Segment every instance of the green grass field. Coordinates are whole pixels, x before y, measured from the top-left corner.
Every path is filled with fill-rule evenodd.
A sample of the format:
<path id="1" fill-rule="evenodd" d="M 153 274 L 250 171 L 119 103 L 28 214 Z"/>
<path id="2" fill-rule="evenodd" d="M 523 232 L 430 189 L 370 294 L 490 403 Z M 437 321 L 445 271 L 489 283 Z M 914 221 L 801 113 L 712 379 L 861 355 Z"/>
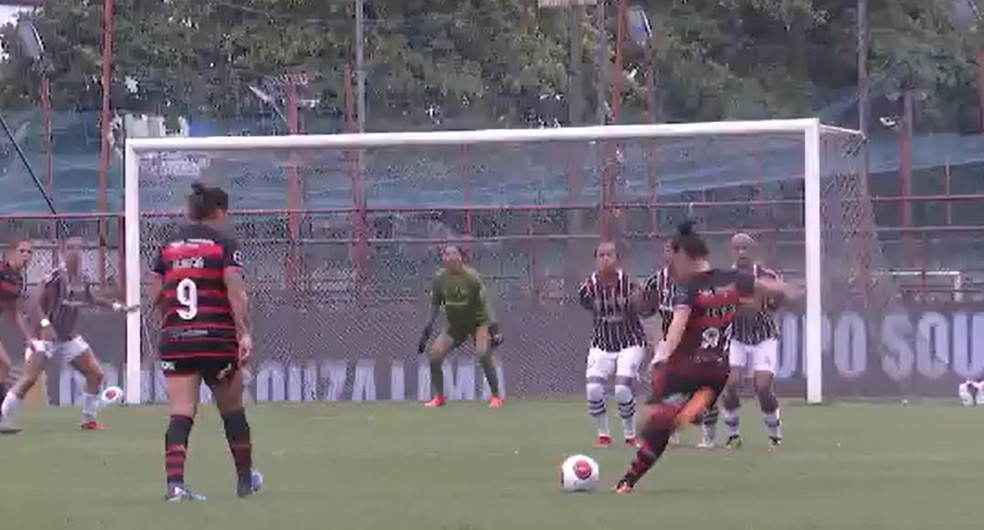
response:
<path id="1" fill-rule="evenodd" d="M 217 414 L 209 408 L 197 421 L 190 446 L 189 482 L 210 500 L 200 504 L 169 504 L 162 502 L 162 446 L 165 410 L 158 407 L 119 408 L 103 411 L 110 431 L 90 433 L 75 430 L 77 411 L 70 409 L 22 410 L 24 433 L 0 438 L 0 522 L 10 529 L 216 530 L 328 528 L 340 529 L 473 530 L 552 528 L 565 530 L 644 529 L 920 529 L 977 525 L 984 467 L 984 411 L 952 404 L 788 406 L 785 411 L 787 444 L 779 451 L 767 450 L 757 410 L 748 406 L 743 415 L 746 446 L 738 451 L 701 451 L 685 446 L 674 448 L 629 497 L 607 493 L 633 454 L 627 448 L 591 449 L 592 433 L 581 403 L 513 401 L 498 411 L 460 402 L 438 411 L 400 404 L 268 405 L 251 410 L 257 466 L 266 475 L 267 487 L 255 497 L 243 502 L 234 497 L 231 466 Z M 557 488 L 557 465 L 563 456 L 581 451 L 600 461 L 604 490 L 590 494 L 561 494 Z M 690 430 L 684 440 L 691 445 L 697 433 Z"/>

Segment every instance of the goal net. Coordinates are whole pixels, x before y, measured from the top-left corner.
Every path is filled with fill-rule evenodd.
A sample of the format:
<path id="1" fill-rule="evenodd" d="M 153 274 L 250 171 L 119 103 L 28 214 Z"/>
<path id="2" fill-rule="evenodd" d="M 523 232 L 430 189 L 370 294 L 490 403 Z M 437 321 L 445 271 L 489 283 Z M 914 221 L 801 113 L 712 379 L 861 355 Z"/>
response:
<path id="1" fill-rule="evenodd" d="M 125 191 L 127 304 L 143 300 L 152 256 L 182 222 L 184 199 L 196 179 L 226 188 L 232 200 L 231 225 L 246 258 L 256 348 L 248 391 L 258 400 L 423 400 L 431 395 L 426 361 L 416 355 L 416 343 L 428 312 L 430 282 L 438 268 L 438 245 L 455 242 L 483 277 L 506 341 L 494 354 L 506 394 L 517 396 L 580 394 L 591 319 L 575 302 L 576 287 L 593 267 L 592 249 L 601 235 L 620 242 L 623 267 L 640 281 L 660 268 L 662 247 L 680 220 L 692 215 L 710 244 L 715 265 L 730 266 L 728 240 L 739 229 L 759 239 L 762 261 L 807 286 L 806 300 L 783 309 L 778 381 L 782 392 L 818 402 L 827 397 L 892 396 L 904 391 L 884 366 L 895 362 L 876 349 L 882 322 L 898 308 L 898 291 L 879 242 L 861 163 L 862 140 L 856 133 L 804 120 L 513 130 L 393 133 L 354 135 L 137 139 L 127 141 Z M 157 337 L 152 320 L 135 313 L 128 316 L 126 388 L 129 403 L 163 400 L 163 385 L 153 359 Z M 445 367 L 446 390 L 451 399 L 481 399 L 487 392 L 467 344 Z M 910 341 L 911 330 L 898 333 Z"/>

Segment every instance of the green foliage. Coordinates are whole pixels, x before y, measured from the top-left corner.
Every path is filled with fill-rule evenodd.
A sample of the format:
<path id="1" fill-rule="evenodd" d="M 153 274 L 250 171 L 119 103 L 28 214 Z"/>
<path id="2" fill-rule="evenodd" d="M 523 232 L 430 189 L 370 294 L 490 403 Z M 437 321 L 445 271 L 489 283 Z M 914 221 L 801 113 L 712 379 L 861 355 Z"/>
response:
<path id="1" fill-rule="evenodd" d="M 634 0 L 648 13 L 654 33 L 647 51 L 625 47 L 620 121 L 642 120 L 646 96 L 645 72 L 652 68 L 657 111 L 653 114 L 667 120 L 703 120 L 815 114 L 828 93 L 853 87 L 856 76 L 855 0 Z M 172 115 L 252 116 L 264 106 L 248 89 L 275 75 L 301 71 L 317 73 L 302 96 L 320 101 L 320 109 L 339 112 L 347 106 L 345 66 L 354 63 L 354 0 L 115 0 L 113 73 L 113 107 Z M 398 120 L 406 127 L 443 121 L 470 126 L 563 122 L 567 115 L 562 102 L 569 89 L 567 10 L 538 10 L 534 0 L 367 0 L 367 82 L 370 117 L 375 120 Z M 976 78 L 975 51 L 984 39 L 956 31 L 947 16 L 945 0 L 870 0 L 871 76 L 889 90 L 915 88 L 929 93 L 924 112 L 944 122 L 973 102 Z M 49 51 L 53 103 L 58 107 L 97 108 L 101 101 L 102 1 L 48 0 L 37 17 Z M 0 64 L 0 106 L 7 109 L 35 105 L 38 83 L 12 45 L 9 59 Z M 591 31 L 590 10 L 583 21 L 584 73 L 591 75 L 595 34 Z M 610 53 L 615 26 L 613 6 L 607 33 Z M 12 28 L 4 28 L 1 35 L 9 44 Z"/>

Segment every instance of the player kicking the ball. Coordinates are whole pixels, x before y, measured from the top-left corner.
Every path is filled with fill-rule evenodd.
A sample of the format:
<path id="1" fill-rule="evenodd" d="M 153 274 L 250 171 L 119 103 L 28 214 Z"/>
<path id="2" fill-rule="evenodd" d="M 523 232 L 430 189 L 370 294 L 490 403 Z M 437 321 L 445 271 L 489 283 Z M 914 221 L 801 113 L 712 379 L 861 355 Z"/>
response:
<path id="1" fill-rule="evenodd" d="M 72 236 L 63 242 L 59 265 L 47 275 L 40 290 L 39 304 L 42 317 L 40 321 L 42 344 L 32 350 L 28 349 L 21 377 L 6 395 L 0 407 L 0 414 L 8 428 L 21 402 L 43 372 L 48 359 L 54 356 L 62 359 L 85 377 L 85 389 L 83 396 L 81 426 L 82 430 L 99 430 L 104 427 L 95 419 L 101 402 L 100 393 L 103 382 L 103 373 L 100 365 L 89 345 L 76 330 L 81 306 L 93 306 L 122 311 L 126 308 L 120 303 L 98 297 L 90 289 L 90 284 L 83 276 L 81 266 L 82 239 Z"/>
<path id="2" fill-rule="evenodd" d="M 443 306 L 447 320 L 447 328 L 431 343 L 429 361 L 433 398 L 424 405 L 428 407 L 444 407 L 447 402 L 444 391 L 443 361 L 450 352 L 472 337 L 475 342 L 476 353 L 491 391 L 490 407 L 498 408 L 502 405 L 499 389 L 498 377 L 491 353 L 502 341 L 497 324 L 493 321 L 481 278 L 475 270 L 464 265 L 460 249 L 454 245 L 446 245 L 442 251 L 442 268 L 433 281 L 431 299 L 431 311 L 418 344 L 418 353 L 423 354 L 433 331 L 433 327 Z"/>
<path id="3" fill-rule="evenodd" d="M 248 360 L 252 349 L 248 310 L 248 301 L 237 240 L 226 234 L 229 196 L 221 189 L 195 183 L 188 198 L 188 215 L 191 222 L 160 248 L 153 267 L 155 275 L 149 294 L 162 316 L 159 356 L 165 377 L 171 417 L 165 436 L 165 465 L 168 501 L 197 501 L 205 499 L 185 487 L 184 472 L 189 436 L 198 410 L 200 385 L 203 381 L 211 390 L 220 414 L 237 475 L 237 496 L 245 497 L 259 490 L 263 481 L 262 475 L 253 469 L 251 433 L 243 402 L 244 383 L 241 368 Z"/>
<path id="4" fill-rule="evenodd" d="M 579 287 L 579 298 L 582 306 L 593 313 L 593 334 L 587 358 L 586 377 L 586 395 L 589 414 L 594 421 L 597 429 L 597 447 L 608 447 L 611 443 L 606 404 L 606 384 L 614 374 L 614 395 L 622 425 L 625 444 L 634 446 L 636 442 L 635 413 L 636 404 L 632 385 L 638 374 L 639 366 L 645 356 L 646 335 L 633 301 L 637 288 L 626 273 L 617 266 L 617 250 L 614 243 L 606 241 L 599 243 L 595 250 L 596 271 Z"/>
<path id="5" fill-rule="evenodd" d="M 779 331 L 774 314 L 781 300 L 777 297 L 769 297 L 754 311 L 738 314 L 734 324 L 734 335 L 729 351 L 730 373 L 722 398 L 724 421 L 728 435 L 726 447 L 737 448 L 742 445 L 739 428 L 740 386 L 750 364 L 752 372 L 753 384 L 759 403 L 771 447 L 778 447 L 782 441 L 781 419 L 779 403 L 774 391 L 773 379 L 777 367 Z M 731 238 L 731 247 L 735 268 L 757 279 L 780 281 L 781 277 L 778 273 L 763 266 L 753 259 L 753 255 L 757 245 L 752 237 L 744 233 L 738 233 Z M 715 424 L 704 424 L 702 446 L 713 447 L 715 443 Z"/>
<path id="6" fill-rule="evenodd" d="M 681 425 L 691 422 L 711 406 L 722 391 L 728 379 L 729 369 L 727 354 L 731 337 L 732 325 L 740 303 L 759 301 L 765 296 L 780 294 L 790 297 L 798 295 L 798 289 L 776 281 L 757 280 L 742 271 L 712 269 L 708 261 L 709 252 L 705 243 L 694 231 L 692 223 L 681 223 L 678 234 L 671 243 L 674 270 L 684 278 L 674 299 L 672 320 L 666 339 L 668 356 L 665 369 L 658 375 L 654 373 L 654 381 L 660 379 L 665 397 L 659 402 L 647 405 L 644 410 L 644 422 L 641 430 L 642 444 L 628 470 L 615 487 L 616 493 L 628 493 L 662 455 L 673 432 Z"/>

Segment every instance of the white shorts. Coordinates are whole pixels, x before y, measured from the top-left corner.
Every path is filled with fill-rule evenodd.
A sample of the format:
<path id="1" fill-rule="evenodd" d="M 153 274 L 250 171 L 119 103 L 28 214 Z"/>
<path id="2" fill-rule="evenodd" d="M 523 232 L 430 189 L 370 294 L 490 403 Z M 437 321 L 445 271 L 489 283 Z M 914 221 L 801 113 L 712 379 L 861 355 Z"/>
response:
<path id="1" fill-rule="evenodd" d="M 90 345 L 80 335 L 66 341 L 44 341 L 44 354 L 47 359 L 54 357 L 59 357 L 63 359 L 67 362 L 71 362 L 90 349 Z M 33 353 L 30 348 L 25 351 L 25 360 Z"/>
<path id="2" fill-rule="evenodd" d="M 586 372 L 586 378 L 601 378 L 606 379 L 613 375 L 633 379 L 637 378 L 639 366 L 645 355 L 645 348 L 641 346 L 632 346 L 616 352 L 610 352 L 595 348 L 589 349 Z"/>
<path id="3" fill-rule="evenodd" d="M 736 340 L 731 340 L 729 355 L 729 362 L 731 367 L 742 368 L 749 368 L 753 372 L 767 372 L 772 374 L 776 373 L 778 358 L 778 340 L 773 338 L 754 345 L 748 345 Z"/>

